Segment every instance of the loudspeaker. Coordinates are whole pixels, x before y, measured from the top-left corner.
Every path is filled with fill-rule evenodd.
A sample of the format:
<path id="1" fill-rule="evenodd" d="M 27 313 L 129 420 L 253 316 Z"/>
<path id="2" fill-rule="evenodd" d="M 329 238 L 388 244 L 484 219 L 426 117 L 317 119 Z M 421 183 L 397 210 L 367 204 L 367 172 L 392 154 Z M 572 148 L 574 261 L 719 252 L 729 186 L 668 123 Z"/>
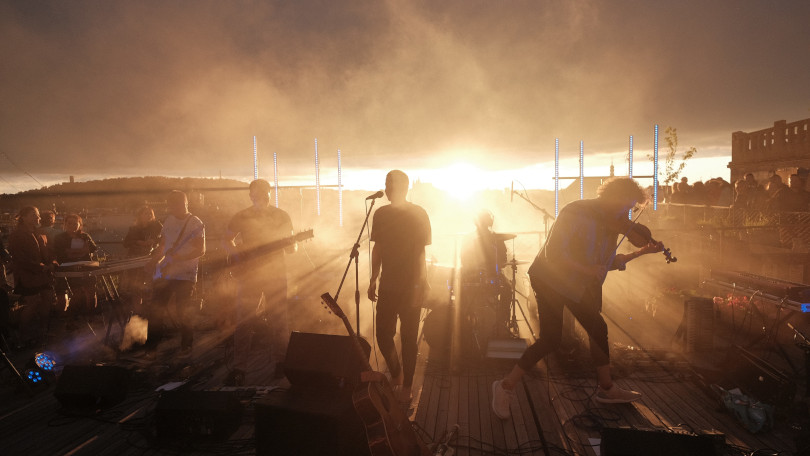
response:
<path id="1" fill-rule="evenodd" d="M 362 456 L 370 454 L 364 425 L 354 408 L 350 395 L 328 390 L 313 388 L 306 389 L 299 388 L 286 391 L 282 390 L 272 391 L 266 396 L 255 403 L 256 455 L 307 455 L 316 456 L 327 455 L 350 456 Z"/>
<path id="2" fill-rule="evenodd" d="M 225 440 L 241 425 L 242 406 L 235 391 L 166 391 L 161 394 L 155 409 L 155 420 L 158 439 L 188 439 Z"/>
<path id="3" fill-rule="evenodd" d="M 745 394 L 753 397 L 758 400 L 782 409 L 787 409 L 795 403 L 796 381 L 767 361 L 742 347 L 733 345 L 729 350 L 727 363 L 724 367 L 725 379 L 723 383 L 740 387 Z"/>
<path id="4" fill-rule="evenodd" d="M 712 432 L 697 434 L 686 432 L 672 432 L 661 430 L 623 428 L 602 428 L 600 449 L 603 456 L 681 456 L 685 455 L 694 456 L 715 456 L 721 454 L 718 450 L 725 444 L 725 438 L 723 434 Z"/>
<path id="5" fill-rule="evenodd" d="M 66 365 L 57 381 L 53 394 L 63 408 L 78 411 L 89 412 L 110 407 L 122 402 L 126 396 L 130 372 L 123 368 L 115 366 L 96 366 L 92 365 L 84 366 Z"/>
<path id="6" fill-rule="evenodd" d="M 346 336 L 296 332 L 292 332 L 289 342 L 284 365 L 284 372 L 291 385 L 298 387 L 322 388 L 332 390 L 348 388 L 353 388 L 359 381 L 359 375 L 365 368 L 365 362 L 360 359 L 351 336 Z M 371 347 L 361 337 L 360 341 L 365 353 L 367 362 Z"/>
<path id="7" fill-rule="evenodd" d="M 693 297 L 684 301 L 684 317 L 686 324 L 685 328 L 686 334 L 686 352 L 690 353 L 705 352 L 711 352 L 713 349 L 714 325 L 714 305 L 712 299 L 706 298 L 699 298 Z"/>

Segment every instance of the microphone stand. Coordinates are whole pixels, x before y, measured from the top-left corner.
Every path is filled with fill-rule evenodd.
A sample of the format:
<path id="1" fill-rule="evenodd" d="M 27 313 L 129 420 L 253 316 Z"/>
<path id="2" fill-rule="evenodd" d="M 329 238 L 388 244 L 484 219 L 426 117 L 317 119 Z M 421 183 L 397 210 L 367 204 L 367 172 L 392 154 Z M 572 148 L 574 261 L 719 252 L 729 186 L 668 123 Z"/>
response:
<path id="1" fill-rule="evenodd" d="M 359 280 L 359 268 L 358 261 L 360 244 L 359 243 L 368 222 L 369 217 L 377 198 L 372 198 L 371 203 L 365 215 L 365 218 L 356 240 L 352 248 L 348 262 L 337 290 L 334 296 L 334 301 L 337 302 L 338 298 L 352 262 L 354 260 L 355 268 L 355 283 L 356 287 L 355 292 L 356 328 L 356 335 L 360 337 L 360 303 Z"/>
<path id="2" fill-rule="evenodd" d="M 535 204 L 525 196 L 520 193 L 520 192 L 512 190 L 512 194 L 516 195 L 531 205 L 535 209 L 541 212 L 544 216 L 544 223 L 545 237 L 548 238 L 548 224 L 549 220 L 555 220 L 555 217 L 551 215 L 544 209 L 540 207 Z"/>

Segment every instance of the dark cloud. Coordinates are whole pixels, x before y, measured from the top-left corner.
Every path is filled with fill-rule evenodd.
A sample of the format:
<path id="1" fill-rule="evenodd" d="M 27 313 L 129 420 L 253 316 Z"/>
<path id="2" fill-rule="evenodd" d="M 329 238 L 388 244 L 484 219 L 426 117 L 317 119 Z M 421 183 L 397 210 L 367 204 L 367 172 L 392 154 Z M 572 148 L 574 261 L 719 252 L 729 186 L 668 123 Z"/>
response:
<path id="1" fill-rule="evenodd" d="M 591 150 L 608 151 L 624 148 L 629 134 L 639 135 L 639 143 L 649 143 L 653 124 L 678 126 L 682 144 L 714 151 L 729 147 L 731 131 L 767 128 L 776 119 L 796 120 L 810 116 L 809 3 L 749 0 L 710 2 L 586 1 L 557 2 L 509 1 L 384 2 L 311 0 L 287 1 L 107 1 L 37 2 L 6 0 L 0 2 L 0 126 L 0 149 L 30 173 L 80 173 L 203 175 L 250 175 L 254 134 L 265 159 L 276 151 L 287 170 L 309 167 L 316 136 L 322 151 L 343 150 L 345 166 L 390 166 L 392 158 L 410 166 L 429 166 L 447 150 L 469 149 L 495 152 L 498 167 L 529 165 L 559 137 L 570 145 L 584 140 Z"/>

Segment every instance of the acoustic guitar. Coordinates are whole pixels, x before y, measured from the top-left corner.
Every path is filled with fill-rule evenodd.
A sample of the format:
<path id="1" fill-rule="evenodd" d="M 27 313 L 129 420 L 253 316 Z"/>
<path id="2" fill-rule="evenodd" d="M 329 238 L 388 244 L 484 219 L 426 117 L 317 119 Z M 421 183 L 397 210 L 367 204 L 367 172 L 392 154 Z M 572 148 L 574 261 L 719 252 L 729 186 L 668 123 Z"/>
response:
<path id="1" fill-rule="evenodd" d="M 387 379 L 384 374 L 372 371 L 358 338 L 345 314 L 329 293 L 323 293 L 321 297 L 329 310 L 341 319 L 353 341 L 357 353 L 363 362 L 366 370 L 361 376 L 361 381 L 354 391 L 352 398 L 354 407 L 364 424 L 370 452 L 373 456 L 428 456 L 432 454 L 425 444 L 417 437 L 408 418 L 402 410 Z"/>

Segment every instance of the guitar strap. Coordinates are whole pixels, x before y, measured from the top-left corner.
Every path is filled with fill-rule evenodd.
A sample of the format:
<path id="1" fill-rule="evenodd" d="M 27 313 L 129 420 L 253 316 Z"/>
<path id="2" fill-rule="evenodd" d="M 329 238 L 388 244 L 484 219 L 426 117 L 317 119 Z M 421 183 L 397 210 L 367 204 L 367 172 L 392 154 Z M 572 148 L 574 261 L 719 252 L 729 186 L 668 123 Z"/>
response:
<path id="1" fill-rule="evenodd" d="M 182 227 L 180 232 L 170 248 L 164 251 L 164 255 L 177 247 L 183 237 L 183 235 L 185 232 L 189 221 L 193 214 L 189 213 L 186 217 L 185 221 Z M 152 280 L 163 280 L 162 277 L 154 277 L 157 271 L 153 268 L 149 268 L 151 269 L 147 269 L 147 275 L 154 278 Z"/>
<path id="2" fill-rule="evenodd" d="M 185 221 L 181 230 L 174 242 L 172 246 L 165 252 L 167 252 L 176 248 L 181 239 L 182 239 L 188 224 L 192 215 L 190 212 L 186 217 Z"/>

